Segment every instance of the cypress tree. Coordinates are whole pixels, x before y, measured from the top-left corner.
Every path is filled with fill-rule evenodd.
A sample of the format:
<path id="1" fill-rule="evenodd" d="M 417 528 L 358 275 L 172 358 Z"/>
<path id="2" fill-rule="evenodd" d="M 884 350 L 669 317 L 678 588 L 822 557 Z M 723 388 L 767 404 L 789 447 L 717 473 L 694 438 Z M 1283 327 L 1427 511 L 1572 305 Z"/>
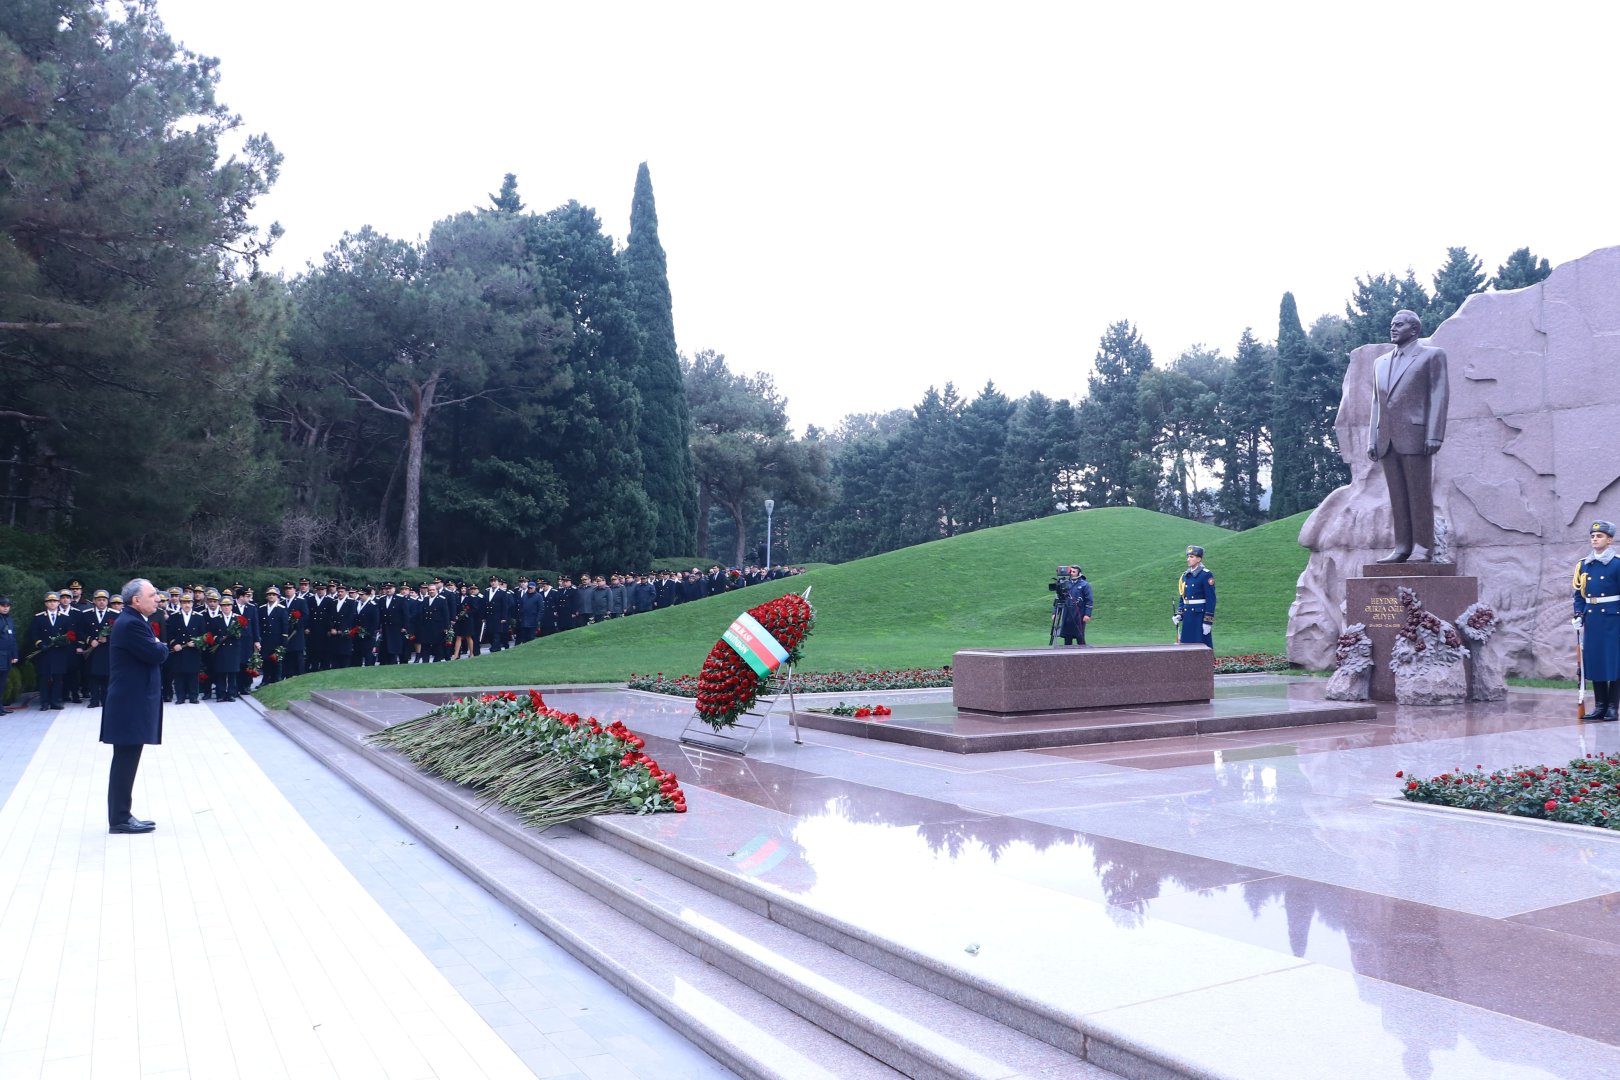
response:
<path id="1" fill-rule="evenodd" d="M 687 555 L 696 552 L 697 490 L 689 441 L 690 419 L 677 349 L 665 253 L 658 238 L 656 209 L 648 165 L 643 161 L 637 172 L 627 242 L 621 256 L 631 303 L 641 334 L 641 350 L 632 378 L 641 398 L 639 439 L 646 491 L 654 506 L 656 518 L 652 548 L 658 555 Z"/>
<path id="2" fill-rule="evenodd" d="M 1278 519 L 1314 507 L 1338 485 L 1348 481 L 1348 471 L 1340 457 L 1333 428 L 1346 360 L 1335 358 L 1311 342 L 1302 325 L 1292 293 L 1285 293 L 1281 302 L 1273 389 L 1271 518 Z"/>

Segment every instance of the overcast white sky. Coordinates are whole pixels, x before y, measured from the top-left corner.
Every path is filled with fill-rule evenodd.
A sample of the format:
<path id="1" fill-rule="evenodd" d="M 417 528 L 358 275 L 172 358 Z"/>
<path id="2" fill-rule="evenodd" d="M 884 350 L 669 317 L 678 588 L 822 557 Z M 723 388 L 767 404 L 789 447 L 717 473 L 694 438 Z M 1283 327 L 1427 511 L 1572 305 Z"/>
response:
<path id="1" fill-rule="evenodd" d="M 287 228 L 273 265 L 292 274 L 363 224 L 414 239 L 439 218 L 486 202 L 509 170 L 534 211 L 579 199 L 622 244 L 638 162 L 650 163 L 682 352 L 717 349 L 735 370 L 773 374 L 797 428 L 917 403 L 927 385 L 953 381 L 970 397 L 991 377 L 1009 395 L 1081 396 L 1100 333 L 1119 317 L 1134 321 L 1162 364 L 1195 342 L 1231 350 L 1245 325 L 1273 340 L 1280 294 L 1293 290 L 1305 322 L 1342 308 L 1357 275 L 1414 268 L 1426 283 L 1452 244 L 1482 256 L 1488 273 L 1519 245 L 1559 263 L 1620 241 L 1616 66 L 1620 3 L 919 3 L 441 2 L 157 0 L 171 35 L 222 64 L 221 98 L 286 155 L 281 180 L 259 209 Z"/>

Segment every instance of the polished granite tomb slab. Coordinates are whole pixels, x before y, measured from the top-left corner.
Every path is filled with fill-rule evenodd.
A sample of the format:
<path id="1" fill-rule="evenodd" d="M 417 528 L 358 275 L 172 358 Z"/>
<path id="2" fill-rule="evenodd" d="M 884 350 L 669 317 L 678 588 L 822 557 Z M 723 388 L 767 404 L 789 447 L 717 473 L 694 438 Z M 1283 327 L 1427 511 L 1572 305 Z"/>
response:
<path id="1" fill-rule="evenodd" d="M 1214 692 L 1212 653 L 1202 645 L 1171 645 L 959 650 L 953 657 L 954 699 L 958 709 L 998 715 L 1049 714 L 1080 709 L 1208 701 Z"/>

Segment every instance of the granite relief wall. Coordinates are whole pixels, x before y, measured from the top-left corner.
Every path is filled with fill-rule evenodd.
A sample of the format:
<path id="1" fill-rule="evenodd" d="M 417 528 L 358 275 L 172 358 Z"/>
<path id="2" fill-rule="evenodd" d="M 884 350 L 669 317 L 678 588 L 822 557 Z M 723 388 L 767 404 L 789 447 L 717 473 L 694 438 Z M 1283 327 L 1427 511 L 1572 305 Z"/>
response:
<path id="1" fill-rule="evenodd" d="M 1460 574 L 1479 578 L 1480 600 L 1494 608 L 1504 623 L 1489 647 L 1503 653 L 1509 675 L 1543 677 L 1572 676 L 1575 637 L 1569 625 L 1571 577 L 1576 560 L 1586 551 L 1590 518 L 1620 519 L 1620 247 L 1614 246 L 1557 267 L 1548 279 L 1525 290 L 1475 295 L 1425 340 L 1447 351 L 1451 397 L 1446 439 L 1433 464 L 1437 527 Z M 1351 483 L 1334 491 L 1307 520 L 1299 541 L 1313 552 L 1297 584 L 1288 624 L 1288 659 L 1315 669 L 1332 667 L 1336 639 L 1346 620 L 1344 581 L 1391 549 L 1393 532 L 1383 471 L 1367 457 L 1374 359 L 1391 347 L 1387 343 L 1362 346 L 1350 355 L 1336 427 L 1340 449 L 1352 472 Z"/>

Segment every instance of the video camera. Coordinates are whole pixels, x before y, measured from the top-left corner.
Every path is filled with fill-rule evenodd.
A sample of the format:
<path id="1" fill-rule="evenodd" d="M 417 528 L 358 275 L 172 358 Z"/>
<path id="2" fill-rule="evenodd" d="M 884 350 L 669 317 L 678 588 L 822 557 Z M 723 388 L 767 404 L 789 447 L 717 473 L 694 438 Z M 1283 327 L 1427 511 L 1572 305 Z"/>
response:
<path id="1" fill-rule="evenodd" d="M 1071 580 L 1070 576 L 1071 570 L 1076 574 L 1075 580 L 1083 579 L 1084 575 L 1078 565 L 1065 565 L 1061 564 L 1056 567 L 1053 580 L 1047 586 L 1048 591 L 1061 594 L 1065 587 Z"/>

